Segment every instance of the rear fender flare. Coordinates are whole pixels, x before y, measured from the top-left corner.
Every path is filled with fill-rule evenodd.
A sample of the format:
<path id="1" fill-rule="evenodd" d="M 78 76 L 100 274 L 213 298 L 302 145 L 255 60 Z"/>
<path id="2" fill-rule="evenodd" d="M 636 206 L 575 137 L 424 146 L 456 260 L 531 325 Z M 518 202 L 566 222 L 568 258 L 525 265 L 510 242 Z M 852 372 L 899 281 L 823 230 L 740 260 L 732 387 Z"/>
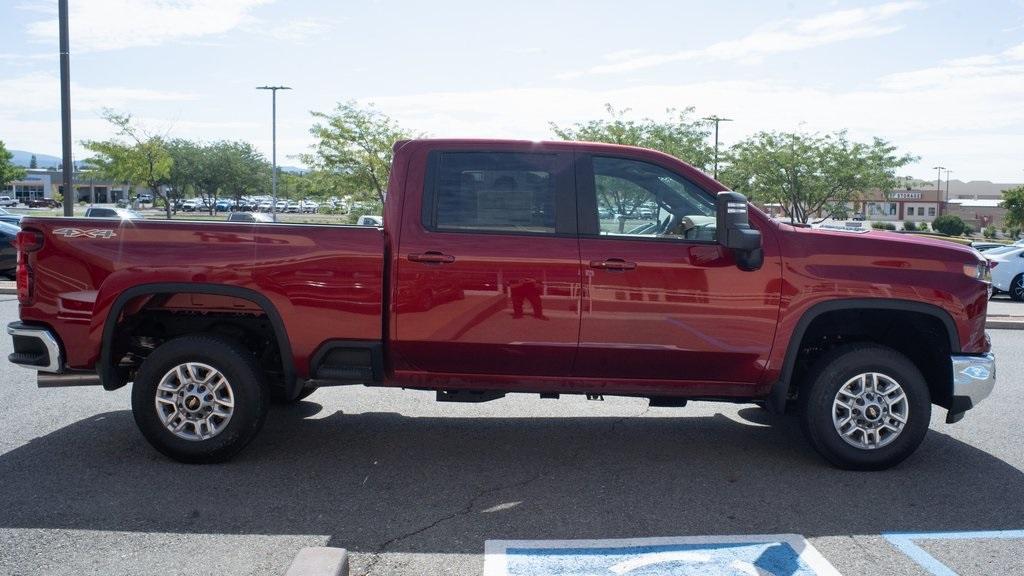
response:
<path id="1" fill-rule="evenodd" d="M 273 328 L 280 352 L 285 383 L 290 397 L 298 393 L 292 349 L 282 317 L 269 298 L 251 289 L 235 286 L 199 283 L 157 283 L 133 286 L 121 292 L 114 301 L 107 314 L 102 335 L 100 361 L 97 369 L 105 390 L 113 390 L 125 385 L 117 373 L 112 356 L 113 339 L 118 319 L 127 303 L 141 296 L 167 294 L 190 293 L 231 296 L 250 301 L 258 305 L 266 315 Z"/>

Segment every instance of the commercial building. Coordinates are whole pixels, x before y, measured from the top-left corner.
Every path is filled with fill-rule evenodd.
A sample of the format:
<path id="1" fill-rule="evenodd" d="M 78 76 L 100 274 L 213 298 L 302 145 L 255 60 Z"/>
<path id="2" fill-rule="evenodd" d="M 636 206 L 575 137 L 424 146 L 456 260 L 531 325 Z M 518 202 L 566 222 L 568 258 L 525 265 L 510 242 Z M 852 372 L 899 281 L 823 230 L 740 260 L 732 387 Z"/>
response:
<path id="1" fill-rule="evenodd" d="M 37 169 L 26 169 L 26 174 L 22 179 L 8 183 L 0 191 L 0 195 L 10 196 L 21 202 L 26 202 L 31 199 L 52 198 L 58 194 L 63 195 L 63 173 L 59 170 Z M 102 179 L 98 179 L 86 172 L 76 172 L 73 176 L 73 186 L 75 190 L 75 202 L 106 203 L 113 203 L 125 198 L 126 192 L 133 189 L 129 185 Z"/>

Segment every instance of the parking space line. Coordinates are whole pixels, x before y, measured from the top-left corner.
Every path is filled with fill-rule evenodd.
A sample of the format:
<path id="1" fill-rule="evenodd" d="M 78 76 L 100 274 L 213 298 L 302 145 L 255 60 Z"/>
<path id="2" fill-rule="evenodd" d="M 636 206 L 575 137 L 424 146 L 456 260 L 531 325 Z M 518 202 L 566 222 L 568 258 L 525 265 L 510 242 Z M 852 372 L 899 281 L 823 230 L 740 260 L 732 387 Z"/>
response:
<path id="1" fill-rule="evenodd" d="M 839 572 L 802 536 L 795 534 L 753 535 L 735 535 L 585 540 L 488 540 L 485 544 L 484 576 L 512 576 L 529 573 L 562 574 L 590 574 L 594 573 L 627 574 L 659 564 L 673 564 L 688 574 L 742 573 L 756 576 L 780 574 L 793 575 L 839 576 Z"/>
<path id="2" fill-rule="evenodd" d="M 959 540 L 982 539 L 1024 539 L 1024 530 L 1004 530 L 1000 531 L 946 532 L 886 533 L 882 536 L 891 544 L 910 558 L 921 567 L 934 576 L 958 576 L 956 572 L 951 569 L 915 543 L 914 540 Z"/>

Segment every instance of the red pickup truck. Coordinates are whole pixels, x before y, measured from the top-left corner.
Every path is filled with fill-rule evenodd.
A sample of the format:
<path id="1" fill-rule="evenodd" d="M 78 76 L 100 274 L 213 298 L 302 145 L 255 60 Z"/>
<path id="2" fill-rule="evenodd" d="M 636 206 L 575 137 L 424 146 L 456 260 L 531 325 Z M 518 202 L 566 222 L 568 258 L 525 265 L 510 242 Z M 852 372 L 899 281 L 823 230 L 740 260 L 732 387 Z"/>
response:
<path id="1" fill-rule="evenodd" d="M 987 396 L 995 384 L 995 364 L 984 328 L 989 287 L 987 263 L 976 251 L 952 243 L 880 231 L 853 232 L 790 226 L 749 208 L 746 199 L 678 159 L 650 150 L 592 143 L 460 140 L 415 140 L 397 142 L 381 227 L 26 218 L 17 237 L 20 321 L 8 326 L 15 345 L 9 361 L 38 371 L 38 386 L 98 384 L 111 391 L 132 382 L 132 407 L 137 424 L 152 446 L 174 459 L 191 462 L 222 461 L 240 451 L 260 430 L 270 401 L 295 402 L 323 386 L 354 384 L 436 390 L 438 401 L 488 401 L 508 393 L 618 395 L 648 398 L 652 406 L 684 406 L 689 399 L 759 404 L 772 412 L 796 411 L 813 446 L 835 466 L 878 470 L 898 463 L 914 451 L 926 435 L 933 403 L 946 409 L 951 423 Z"/>

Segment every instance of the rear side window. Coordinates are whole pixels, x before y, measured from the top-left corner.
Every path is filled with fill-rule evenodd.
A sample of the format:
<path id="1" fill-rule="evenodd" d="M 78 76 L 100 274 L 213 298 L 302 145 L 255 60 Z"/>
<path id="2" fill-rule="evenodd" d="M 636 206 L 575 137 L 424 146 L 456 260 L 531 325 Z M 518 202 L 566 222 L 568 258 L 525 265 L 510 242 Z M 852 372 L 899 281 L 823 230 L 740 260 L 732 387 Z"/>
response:
<path id="1" fill-rule="evenodd" d="M 94 208 L 89 211 L 89 215 L 92 217 L 116 217 L 117 215 L 115 211 L 111 209 L 101 208 Z"/>
<path id="2" fill-rule="evenodd" d="M 445 152 L 440 154 L 433 168 L 431 202 L 424 206 L 424 223 L 427 228 L 445 231 L 479 231 L 554 234 L 556 230 L 557 156 L 553 154 L 539 154 L 504 152 Z"/>

